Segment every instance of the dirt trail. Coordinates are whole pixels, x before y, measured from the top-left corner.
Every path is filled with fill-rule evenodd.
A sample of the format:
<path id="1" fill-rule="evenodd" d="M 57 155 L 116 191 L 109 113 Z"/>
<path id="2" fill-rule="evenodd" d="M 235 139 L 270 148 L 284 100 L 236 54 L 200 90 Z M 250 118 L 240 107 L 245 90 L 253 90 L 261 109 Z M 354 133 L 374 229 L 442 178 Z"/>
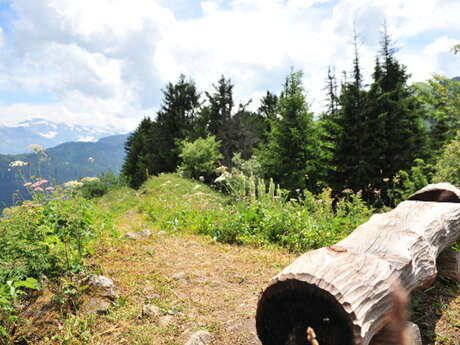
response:
<path id="1" fill-rule="evenodd" d="M 184 344 L 191 332 L 200 329 L 208 329 L 213 335 L 213 344 L 258 344 L 255 329 L 254 317 L 259 294 L 270 278 L 293 260 L 295 256 L 276 250 L 265 250 L 219 244 L 206 237 L 189 235 L 159 234 L 155 230 L 153 236 L 135 241 L 127 240 L 95 258 L 95 263 L 100 266 L 105 274 L 112 277 L 126 299 L 125 305 L 113 311 L 111 317 L 106 317 L 98 323 L 99 333 L 106 332 L 94 344 Z M 141 308 L 144 303 L 151 303 L 160 307 L 163 314 L 173 314 L 171 324 L 164 326 L 160 325 L 158 319 L 141 317 Z M 132 217 L 120 227 L 123 232 L 142 227 L 142 217 Z"/>

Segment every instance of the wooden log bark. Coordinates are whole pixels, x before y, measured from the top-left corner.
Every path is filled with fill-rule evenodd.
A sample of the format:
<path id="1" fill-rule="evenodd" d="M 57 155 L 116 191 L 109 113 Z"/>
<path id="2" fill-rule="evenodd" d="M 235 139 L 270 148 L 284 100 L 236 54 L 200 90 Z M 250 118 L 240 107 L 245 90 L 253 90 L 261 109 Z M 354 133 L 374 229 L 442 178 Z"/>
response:
<path id="1" fill-rule="evenodd" d="M 437 264 L 439 275 L 457 282 L 460 283 L 460 253 L 453 250 L 447 249 L 439 255 L 437 260 Z"/>
<path id="2" fill-rule="evenodd" d="M 437 275 L 436 259 L 440 253 L 453 244 L 460 235 L 460 191 L 451 185 L 442 184 L 428 186 L 400 204 L 393 211 L 372 216 L 369 221 L 359 227 L 349 236 L 335 245 L 308 252 L 302 255 L 275 277 L 260 296 L 256 316 L 256 325 L 259 338 L 264 345 L 307 344 L 306 328 L 314 328 L 320 345 L 369 345 L 376 334 L 389 324 L 394 301 L 392 286 L 398 281 L 407 292 L 430 285 Z"/>

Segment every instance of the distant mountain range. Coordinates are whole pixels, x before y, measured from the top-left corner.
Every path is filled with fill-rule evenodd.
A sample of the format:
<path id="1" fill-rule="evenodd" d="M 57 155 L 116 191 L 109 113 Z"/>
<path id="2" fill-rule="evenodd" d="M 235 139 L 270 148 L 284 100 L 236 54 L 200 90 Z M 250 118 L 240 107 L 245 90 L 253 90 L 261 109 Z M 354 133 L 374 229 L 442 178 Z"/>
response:
<path id="1" fill-rule="evenodd" d="M 460 82 L 460 76 L 452 78 L 453 80 L 458 81 Z"/>
<path id="2" fill-rule="evenodd" d="M 124 149 L 124 143 L 129 135 L 115 135 L 102 138 L 95 142 L 67 142 L 46 150 L 46 155 L 42 154 L 33 153 L 14 155 L 0 155 L 0 209 L 4 206 L 10 206 L 13 202 L 13 193 L 19 192 L 23 197 L 27 198 L 28 194 L 26 190 L 22 187 L 25 182 L 29 182 L 31 176 L 35 176 L 47 179 L 53 184 L 58 184 L 88 176 L 96 176 L 104 172 L 111 171 L 118 174 L 122 166 L 125 154 Z M 31 165 L 18 168 L 8 166 L 13 161 L 25 161 Z"/>
<path id="3" fill-rule="evenodd" d="M 21 154 L 29 151 L 28 146 L 32 144 L 37 144 L 47 148 L 53 147 L 60 144 L 73 141 L 82 142 L 94 142 L 101 138 L 122 133 L 109 129 L 95 129 L 83 126 L 60 123 L 55 122 L 39 118 L 35 118 L 30 120 L 17 123 L 18 124 L 0 124 L 0 154 Z"/>

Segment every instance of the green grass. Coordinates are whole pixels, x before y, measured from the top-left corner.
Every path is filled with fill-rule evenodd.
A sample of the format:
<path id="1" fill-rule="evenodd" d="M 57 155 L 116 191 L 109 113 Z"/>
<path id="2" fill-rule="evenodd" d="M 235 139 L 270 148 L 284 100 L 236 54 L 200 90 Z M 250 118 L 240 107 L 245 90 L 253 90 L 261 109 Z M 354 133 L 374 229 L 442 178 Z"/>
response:
<path id="1" fill-rule="evenodd" d="M 137 192 L 126 188 L 114 191 L 101 199 L 101 203 L 107 206 L 114 216 L 121 215 L 133 208 L 145 217 L 153 228 L 175 232 L 197 233 L 209 236 L 219 242 L 257 246 L 280 246 L 296 252 L 317 248 L 333 244 L 345 237 L 360 224 L 366 221 L 373 211 L 359 197 L 352 195 L 335 203 L 331 196 L 331 191 L 327 189 L 317 197 L 306 191 L 303 198 L 293 199 L 286 201 L 279 197 L 270 198 L 266 197 L 258 199 L 252 196 L 233 198 L 216 191 L 199 182 L 183 178 L 175 174 L 166 174 L 149 179 Z"/>

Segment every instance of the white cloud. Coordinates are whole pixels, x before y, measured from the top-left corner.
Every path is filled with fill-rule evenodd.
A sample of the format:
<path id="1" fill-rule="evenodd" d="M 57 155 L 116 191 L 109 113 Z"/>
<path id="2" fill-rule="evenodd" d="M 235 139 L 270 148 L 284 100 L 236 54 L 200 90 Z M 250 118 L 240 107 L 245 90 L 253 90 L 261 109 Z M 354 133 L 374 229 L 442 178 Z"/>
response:
<path id="1" fill-rule="evenodd" d="M 47 133 L 37 133 L 41 136 L 48 139 L 51 139 L 57 136 L 58 133 L 55 131 L 51 131 Z"/>
<path id="2" fill-rule="evenodd" d="M 192 77 L 202 90 L 209 90 L 221 75 L 232 78 L 237 96 L 242 102 L 254 97 L 254 106 L 266 89 L 278 91 L 291 67 L 304 69 L 305 83 L 315 110 L 319 110 L 324 96 L 322 91 L 328 65 L 335 65 L 338 72 L 351 69 L 353 54 L 351 41 L 354 22 L 358 30 L 361 42 L 360 50 L 364 73 L 370 75 L 378 47 L 383 20 L 387 21 L 389 30 L 401 48 L 400 57 L 408 66 L 415 79 L 426 78 L 433 72 L 458 75 L 455 65 L 459 60 L 445 48 L 460 36 L 460 22 L 456 16 L 460 11 L 460 3 L 456 0 L 374 0 L 341 0 L 334 2 L 323 0 L 204 0 L 195 5 L 202 15 L 184 19 L 167 8 L 165 0 L 12 0 L 18 17 L 7 36 L 0 29 L 0 47 L 4 48 L 0 54 L 1 86 L 13 85 L 30 93 L 47 91 L 57 98 L 46 104 L 14 104 L 0 108 L 6 118 L 22 120 L 35 116 L 94 126 L 111 125 L 117 128 L 133 128 L 144 115 L 151 115 L 161 102 L 161 90 L 167 81 L 175 80 L 181 72 Z M 417 41 L 417 37 L 427 33 L 438 36 L 423 44 Z"/>

